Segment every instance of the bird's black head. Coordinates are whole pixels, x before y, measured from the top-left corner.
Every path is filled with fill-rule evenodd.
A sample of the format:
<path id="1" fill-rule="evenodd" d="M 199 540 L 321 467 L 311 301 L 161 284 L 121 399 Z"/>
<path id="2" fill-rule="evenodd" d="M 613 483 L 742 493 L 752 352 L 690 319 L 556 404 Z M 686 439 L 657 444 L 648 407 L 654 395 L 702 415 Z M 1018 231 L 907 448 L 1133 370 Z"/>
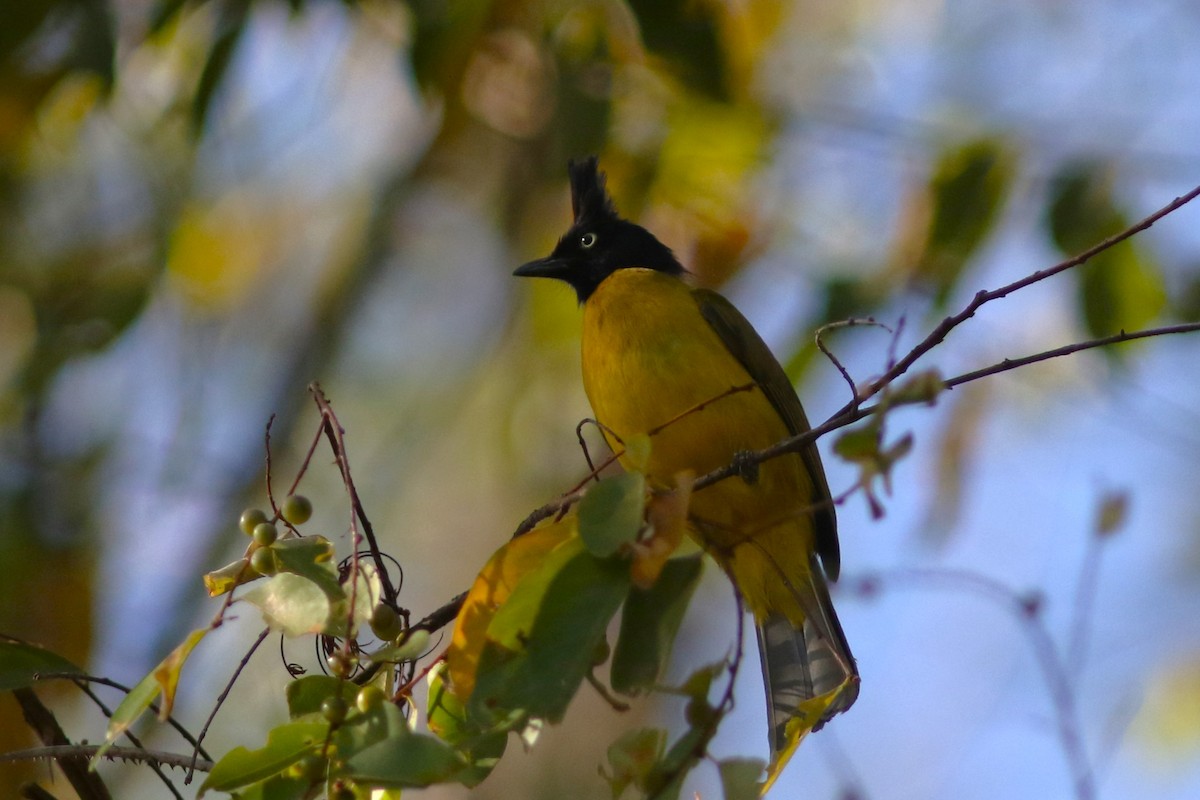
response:
<path id="1" fill-rule="evenodd" d="M 529 262 L 516 270 L 513 275 L 525 277 L 549 277 L 565 281 L 576 290 L 580 303 L 584 303 L 605 278 L 619 269 L 638 267 L 652 269 L 679 276 L 685 271 L 669 248 L 662 244 L 647 230 L 619 216 L 605 187 L 604 175 L 598 170 L 596 156 L 580 161 L 571 161 L 568 166 L 574 223 L 547 258 Z"/>

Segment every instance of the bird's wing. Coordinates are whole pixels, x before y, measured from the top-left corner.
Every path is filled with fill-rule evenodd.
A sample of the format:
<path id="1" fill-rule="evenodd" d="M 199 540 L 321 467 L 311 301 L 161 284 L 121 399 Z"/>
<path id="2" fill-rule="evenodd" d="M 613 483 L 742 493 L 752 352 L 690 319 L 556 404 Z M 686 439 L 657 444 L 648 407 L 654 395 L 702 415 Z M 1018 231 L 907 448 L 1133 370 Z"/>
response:
<path id="1" fill-rule="evenodd" d="M 781 418 L 792 435 L 800 434 L 811 427 L 790 380 L 763 340 L 736 307 L 721 295 L 705 289 L 694 289 L 693 294 L 701 314 L 732 354 L 755 381 Z M 840 554 L 836 531 L 836 520 L 827 481 L 815 444 L 810 443 L 799 452 L 814 487 L 813 504 L 819 506 L 814 511 L 816 549 L 826 573 L 831 580 L 836 580 L 840 571 Z"/>

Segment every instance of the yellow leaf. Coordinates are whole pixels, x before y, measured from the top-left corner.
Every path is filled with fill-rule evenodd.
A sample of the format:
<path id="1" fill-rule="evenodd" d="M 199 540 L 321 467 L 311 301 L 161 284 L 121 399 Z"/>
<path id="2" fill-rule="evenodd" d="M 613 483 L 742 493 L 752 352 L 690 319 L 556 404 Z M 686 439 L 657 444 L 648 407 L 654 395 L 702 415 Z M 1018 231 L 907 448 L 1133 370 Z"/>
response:
<path id="1" fill-rule="evenodd" d="M 784 768 L 805 736 L 812 730 L 813 726 L 825 718 L 829 708 L 835 704 L 844 691 L 848 689 L 851 681 L 847 680 L 829 692 L 805 701 L 799 705 L 794 715 L 786 725 L 787 745 L 778 751 L 768 769 L 766 779 L 761 789 L 760 796 L 765 795 Z"/>
<path id="2" fill-rule="evenodd" d="M 654 496 L 650 500 L 647 513 L 653 532 L 647 540 L 635 544 L 632 550 L 634 559 L 631 569 L 631 579 L 638 588 L 649 589 L 656 581 L 667 561 L 680 545 L 687 530 L 687 514 L 695 475 L 690 471 L 683 471 L 676 476 L 676 489 L 668 494 Z"/>
<path id="3" fill-rule="evenodd" d="M 478 664 L 485 642 L 488 625 L 499 607 L 505 602 L 521 579 L 539 566 L 549 552 L 576 534 L 577 517 L 573 509 L 561 520 L 545 522 L 524 535 L 510 540 L 492 556 L 476 578 L 457 617 L 451 643 L 446 653 L 447 670 L 453 692 L 464 704 L 473 691 Z"/>
<path id="4" fill-rule="evenodd" d="M 165 721 L 171 713 L 182 667 L 187 658 L 195 647 L 211 629 L 207 627 L 195 630 L 160 663 L 154 671 L 154 678 L 161 688 L 163 700 L 160 706 L 159 718 Z"/>
<path id="5" fill-rule="evenodd" d="M 246 558 L 241 558 L 223 567 L 205 574 L 203 578 L 206 589 L 211 597 L 215 597 L 227 593 L 237 586 L 244 584 L 262 577 L 250 567 Z"/>
<path id="6" fill-rule="evenodd" d="M 251 198 L 233 194 L 214 207 L 192 205 L 184 209 L 171 238 L 166 268 L 184 296 L 201 309 L 222 310 L 244 298 L 259 277 L 267 257 L 268 222 L 261 216 Z"/>

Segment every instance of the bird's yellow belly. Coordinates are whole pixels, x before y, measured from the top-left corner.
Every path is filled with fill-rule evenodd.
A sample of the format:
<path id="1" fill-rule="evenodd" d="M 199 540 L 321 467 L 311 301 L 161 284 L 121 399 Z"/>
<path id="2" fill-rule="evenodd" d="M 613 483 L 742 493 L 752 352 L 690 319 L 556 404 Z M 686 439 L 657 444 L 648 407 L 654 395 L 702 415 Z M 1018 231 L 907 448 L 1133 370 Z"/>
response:
<path id="1" fill-rule="evenodd" d="M 641 270 L 625 270 L 607 279 L 585 306 L 583 346 L 584 384 L 597 419 L 622 441 L 638 434 L 651 434 L 651 450 L 645 473 L 663 487 L 672 485 L 676 474 L 687 469 L 699 476 L 732 462 L 739 452 L 764 448 L 790 435 L 785 425 L 759 388 L 745 389 L 753 380 L 726 349 L 688 296 L 673 296 L 690 290 L 676 279 Z M 693 495 L 690 511 L 703 544 L 719 556 L 730 557 L 732 548 L 750 538 L 773 538 L 786 532 L 789 547 L 802 554 L 812 550 L 811 525 L 798 523 L 813 492 L 800 456 L 785 456 L 762 464 L 753 483 L 734 476 Z M 626 292 L 638 292 L 637 302 L 621 302 Z M 654 283 L 648 292 L 641 282 Z"/>

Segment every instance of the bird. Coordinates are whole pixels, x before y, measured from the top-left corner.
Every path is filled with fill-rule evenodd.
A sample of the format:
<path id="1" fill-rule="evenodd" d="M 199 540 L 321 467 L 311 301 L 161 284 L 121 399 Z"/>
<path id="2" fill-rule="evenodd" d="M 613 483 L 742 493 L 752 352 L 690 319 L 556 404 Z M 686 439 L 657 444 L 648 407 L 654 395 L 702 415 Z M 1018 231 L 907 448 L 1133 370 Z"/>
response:
<path id="1" fill-rule="evenodd" d="M 649 455 L 622 466 L 643 471 L 651 485 L 669 489 L 684 470 L 699 475 L 742 461 L 738 474 L 694 492 L 688 510 L 689 534 L 723 567 L 754 617 L 767 697 L 770 755 L 766 788 L 773 782 L 805 734 L 850 708 L 858 696 L 860 680 L 857 665 L 832 603 L 827 582 L 837 580 L 841 567 L 835 508 L 816 445 L 749 467 L 745 455 L 811 429 L 791 381 L 754 328 L 731 302 L 715 291 L 690 286 L 686 270 L 671 250 L 645 228 L 618 215 L 595 155 L 568 163 L 573 222 L 548 256 L 519 266 L 514 276 L 558 279 L 574 289 L 583 312 L 581 340 L 583 385 L 596 419 L 615 454 L 633 437 L 652 435 Z"/>

